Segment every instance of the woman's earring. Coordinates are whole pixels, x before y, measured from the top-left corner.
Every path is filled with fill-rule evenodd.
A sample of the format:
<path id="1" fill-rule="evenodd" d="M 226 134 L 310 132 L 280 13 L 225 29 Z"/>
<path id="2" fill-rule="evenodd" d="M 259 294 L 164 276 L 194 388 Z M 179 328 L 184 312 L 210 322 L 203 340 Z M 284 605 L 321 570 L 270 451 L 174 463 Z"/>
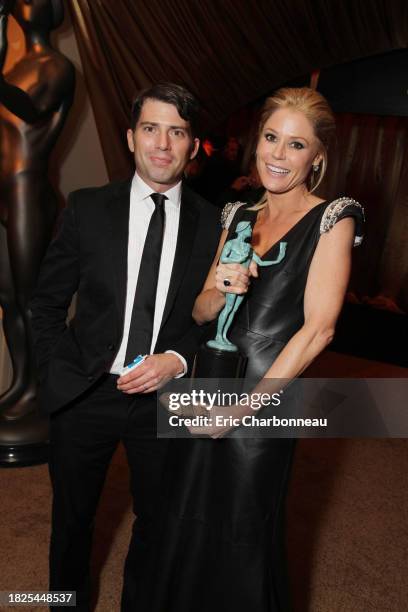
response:
<path id="1" fill-rule="evenodd" d="M 317 172 L 319 169 L 319 164 L 313 164 L 313 166 L 312 167 L 314 172 Z"/>

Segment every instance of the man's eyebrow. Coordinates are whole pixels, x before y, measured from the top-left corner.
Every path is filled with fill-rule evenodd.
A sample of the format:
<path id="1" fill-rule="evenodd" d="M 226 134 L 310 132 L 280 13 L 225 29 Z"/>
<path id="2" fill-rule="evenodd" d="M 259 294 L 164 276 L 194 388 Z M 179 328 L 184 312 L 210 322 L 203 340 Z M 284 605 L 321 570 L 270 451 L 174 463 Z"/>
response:
<path id="1" fill-rule="evenodd" d="M 173 125 L 165 125 L 165 127 L 167 127 L 170 129 L 177 129 L 181 130 L 188 131 L 189 128 L 187 126 Z M 143 121 L 139 123 L 142 126 L 146 125 L 157 126 L 164 125 L 157 122 L 149 121 Z"/>

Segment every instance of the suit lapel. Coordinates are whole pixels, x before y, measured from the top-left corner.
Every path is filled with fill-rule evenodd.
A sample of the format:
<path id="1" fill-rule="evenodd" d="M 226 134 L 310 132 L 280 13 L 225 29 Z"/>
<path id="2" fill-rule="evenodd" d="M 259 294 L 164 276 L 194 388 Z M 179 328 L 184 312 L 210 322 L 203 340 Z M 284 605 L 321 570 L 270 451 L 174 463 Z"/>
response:
<path id="1" fill-rule="evenodd" d="M 111 233 L 109 244 L 107 246 L 110 250 L 115 286 L 116 290 L 114 291 L 117 306 L 118 322 L 119 329 L 122 330 L 124 318 L 127 286 L 127 269 L 128 247 L 130 197 L 131 181 L 127 181 L 122 183 L 118 183 L 114 192 L 107 203 L 107 207 L 109 216 Z"/>
<path id="2" fill-rule="evenodd" d="M 185 272 L 186 267 L 190 260 L 190 255 L 195 237 L 199 214 L 199 211 L 193 195 L 188 189 L 183 186 L 182 191 L 180 216 L 177 243 L 170 283 L 160 329 L 164 326 L 169 315 Z"/>

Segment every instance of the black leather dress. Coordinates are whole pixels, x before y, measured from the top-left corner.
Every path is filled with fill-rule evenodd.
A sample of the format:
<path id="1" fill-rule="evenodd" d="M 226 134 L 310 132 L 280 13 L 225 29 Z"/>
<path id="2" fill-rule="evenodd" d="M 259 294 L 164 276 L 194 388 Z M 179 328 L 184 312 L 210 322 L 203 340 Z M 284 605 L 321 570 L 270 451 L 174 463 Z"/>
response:
<path id="1" fill-rule="evenodd" d="M 146 568 L 145 598 L 139 612 L 289 612 L 291 608 L 285 556 L 285 502 L 295 441 L 287 438 L 242 438 L 234 430 L 228 438 L 213 440 L 199 439 L 173 440 L 166 478 L 166 491 L 157 537 L 156 556 Z M 259 268 L 259 278 L 252 283 L 251 290 L 237 315 L 229 336 L 248 356 L 247 376 L 259 380 L 269 368 L 286 343 L 303 324 L 303 298 L 310 263 L 321 233 L 329 230 L 341 217 L 352 216 L 356 221 L 356 244 L 361 236 L 363 213 L 361 206 L 353 200 L 342 198 L 331 204 L 323 203 L 313 208 L 282 238 L 287 244 L 286 256 L 280 264 Z M 231 235 L 239 219 L 256 219 L 255 213 L 243 207 L 227 212 L 234 216 L 229 229 Z M 275 259 L 279 246 L 278 242 L 265 254 L 264 259 Z"/>

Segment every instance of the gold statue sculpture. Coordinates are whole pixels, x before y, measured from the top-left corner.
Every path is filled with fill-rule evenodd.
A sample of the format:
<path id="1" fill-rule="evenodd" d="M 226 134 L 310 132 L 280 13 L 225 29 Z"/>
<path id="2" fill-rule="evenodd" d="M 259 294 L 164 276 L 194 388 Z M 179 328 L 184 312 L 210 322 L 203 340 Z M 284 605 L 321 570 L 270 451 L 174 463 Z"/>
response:
<path id="1" fill-rule="evenodd" d="M 0 0 L 0 305 L 3 311 L 3 328 L 12 363 L 13 376 L 10 388 L 0 396 L 0 415 L 7 420 L 20 419 L 35 408 L 36 378 L 32 353 L 28 302 L 36 282 L 41 261 L 50 240 L 57 210 L 57 200 L 48 178 L 48 162 L 51 151 L 61 131 L 72 103 L 75 81 L 74 67 L 68 59 L 50 45 L 50 32 L 62 23 L 64 14 L 62 0 Z M 23 30 L 25 41 L 25 53 L 9 72 L 2 73 L 7 52 L 7 27 L 9 13 L 14 17 Z"/>

